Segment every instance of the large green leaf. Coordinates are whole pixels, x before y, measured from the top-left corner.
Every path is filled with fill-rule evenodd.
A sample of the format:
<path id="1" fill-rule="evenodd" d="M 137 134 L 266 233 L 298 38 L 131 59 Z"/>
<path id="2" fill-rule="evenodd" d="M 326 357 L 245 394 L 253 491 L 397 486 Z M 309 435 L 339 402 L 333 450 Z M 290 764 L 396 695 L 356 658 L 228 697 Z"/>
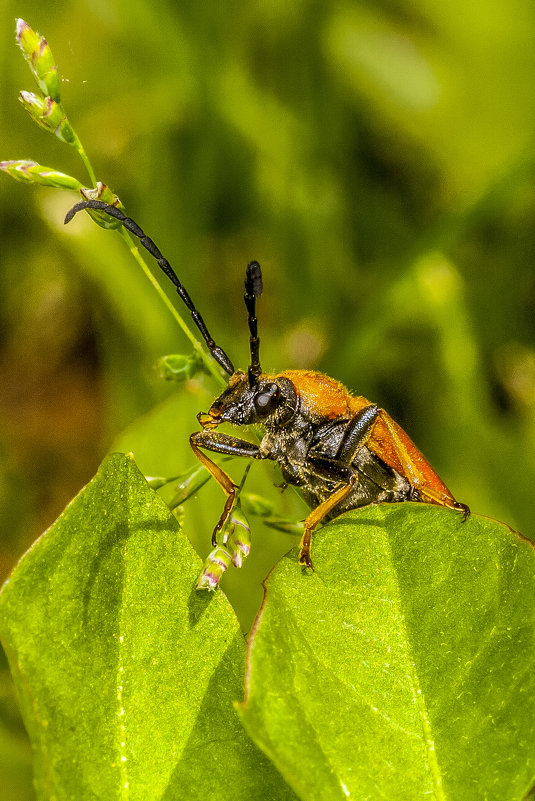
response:
<path id="1" fill-rule="evenodd" d="M 265 757 L 246 736 L 231 703 L 243 695 L 244 642 L 235 617 L 223 593 L 201 594 L 193 589 L 201 564 L 167 507 L 149 487 L 130 458 L 115 454 L 106 460 L 95 478 L 75 499 L 56 522 L 25 555 L 4 587 L 0 600 L 0 627 L 35 753 L 35 782 L 39 799 L 62 801 L 101 799 L 230 799 L 293 798 L 293 794 Z"/>
<path id="2" fill-rule="evenodd" d="M 249 653 L 248 698 L 240 713 L 249 733 L 274 762 L 302 799 L 366 799 L 460 801 L 515 801 L 523 798 L 535 780 L 535 548 L 505 526 L 486 518 L 472 518 L 462 524 L 457 513 L 422 505 L 405 504 L 370 507 L 345 516 L 315 535 L 314 574 L 302 574 L 295 551 L 283 560 L 267 580 L 265 601 L 252 636 Z"/>

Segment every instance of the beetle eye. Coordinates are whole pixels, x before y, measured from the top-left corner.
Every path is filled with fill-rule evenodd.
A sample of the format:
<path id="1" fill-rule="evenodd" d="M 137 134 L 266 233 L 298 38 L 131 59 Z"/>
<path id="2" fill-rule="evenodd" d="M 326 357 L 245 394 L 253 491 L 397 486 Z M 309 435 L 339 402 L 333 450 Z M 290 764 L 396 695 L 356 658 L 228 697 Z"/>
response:
<path id="1" fill-rule="evenodd" d="M 272 413 L 278 406 L 280 399 L 280 387 L 275 383 L 269 383 L 262 390 L 255 395 L 254 400 L 254 404 L 257 414 L 260 418 L 265 417 Z"/>

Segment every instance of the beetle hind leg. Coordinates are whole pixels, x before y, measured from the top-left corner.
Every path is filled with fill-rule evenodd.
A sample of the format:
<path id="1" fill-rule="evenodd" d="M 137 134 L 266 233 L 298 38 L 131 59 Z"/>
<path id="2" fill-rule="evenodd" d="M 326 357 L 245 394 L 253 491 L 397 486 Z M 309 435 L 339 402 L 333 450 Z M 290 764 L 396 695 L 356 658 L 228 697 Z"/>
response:
<path id="1" fill-rule="evenodd" d="M 306 568 L 314 569 L 310 555 L 312 539 L 312 533 L 315 528 L 329 513 L 333 508 L 349 494 L 354 487 L 357 480 L 357 474 L 353 473 L 350 477 L 348 483 L 344 485 L 337 490 L 324 501 L 317 506 L 307 517 L 304 524 L 304 532 L 300 544 L 299 563 Z"/>

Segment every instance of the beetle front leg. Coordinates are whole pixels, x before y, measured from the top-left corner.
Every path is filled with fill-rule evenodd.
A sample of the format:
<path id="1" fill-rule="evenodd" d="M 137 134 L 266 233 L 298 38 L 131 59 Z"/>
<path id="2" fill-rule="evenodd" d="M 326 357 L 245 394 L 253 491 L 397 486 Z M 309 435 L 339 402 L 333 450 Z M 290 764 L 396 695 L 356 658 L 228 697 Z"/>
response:
<path id="1" fill-rule="evenodd" d="M 210 473 L 221 487 L 227 496 L 223 511 L 212 535 L 212 545 L 216 545 L 218 536 L 229 517 L 235 503 L 237 486 L 223 469 L 202 452 L 201 448 L 226 455 L 259 459 L 263 458 L 257 445 L 222 433 L 205 431 L 191 433 L 190 440 L 190 445 L 195 455 L 201 463 Z"/>

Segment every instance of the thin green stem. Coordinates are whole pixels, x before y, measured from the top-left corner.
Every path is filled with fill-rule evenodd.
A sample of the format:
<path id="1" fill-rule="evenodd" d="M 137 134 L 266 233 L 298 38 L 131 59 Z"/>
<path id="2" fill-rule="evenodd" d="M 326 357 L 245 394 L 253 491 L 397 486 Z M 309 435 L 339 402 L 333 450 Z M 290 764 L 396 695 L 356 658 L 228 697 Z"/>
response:
<path id="1" fill-rule="evenodd" d="M 152 273 L 145 261 L 133 239 L 127 231 L 121 226 L 119 232 L 127 244 L 130 251 L 150 282 L 164 304 L 186 336 L 190 341 L 194 349 L 198 354 L 209 373 L 213 376 L 217 383 L 222 387 L 226 386 L 226 382 L 214 360 L 206 352 L 203 346 L 194 335 Z"/>
<path id="2" fill-rule="evenodd" d="M 118 230 L 128 247 L 130 251 L 166 307 L 191 343 L 207 370 L 221 387 L 226 386 L 226 382 L 214 360 L 206 352 L 203 346 L 194 335 L 152 273 L 131 236 L 122 225 Z M 80 140 L 77 136 L 77 150 L 87 170 L 94 187 L 98 186 L 97 181 L 93 168 Z"/>
<path id="3" fill-rule="evenodd" d="M 80 140 L 76 136 L 77 143 L 76 147 L 79 154 L 87 170 L 91 180 L 93 187 L 97 187 L 97 182 L 96 175 Z"/>

